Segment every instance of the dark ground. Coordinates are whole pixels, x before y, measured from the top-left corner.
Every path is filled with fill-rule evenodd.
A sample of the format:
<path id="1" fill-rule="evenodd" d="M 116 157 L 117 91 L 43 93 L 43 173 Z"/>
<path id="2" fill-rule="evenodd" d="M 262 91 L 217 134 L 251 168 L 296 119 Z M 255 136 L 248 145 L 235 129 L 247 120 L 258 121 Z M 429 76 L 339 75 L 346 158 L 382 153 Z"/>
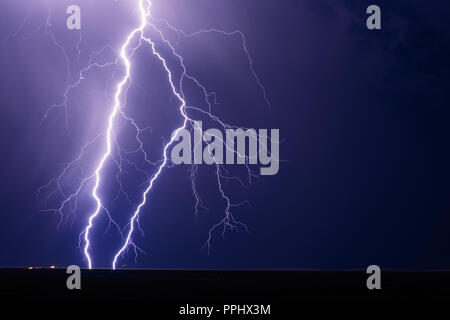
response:
<path id="1" fill-rule="evenodd" d="M 429 298 L 450 299 L 450 272 L 412 272 L 382 271 L 381 282 L 382 290 L 368 290 L 366 286 L 367 274 L 363 271 L 220 271 L 198 270 L 193 271 L 179 270 L 81 270 L 81 290 L 67 290 L 66 283 L 67 275 L 65 269 L 2 269 L 0 273 L 0 299 L 75 300 L 145 300 L 151 303 L 167 302 L 192 303 L 258 303 L 292 302 L 306 300 L 320 300 L 327 299 L 354 300 L 425 299 Z"/>
<path id="2" fill-rule="evenodd" d="M 56 312 L 55 306 L 69 305 L 65 310 L 75 317 L 75 313 L 79 312 L 82 318 L 88 311 L 92 316 L 92 311 L 99 312 L 104 316 L 106 312 L 124 312 L 129 316 L 138 311 L 141 319 L 167 319 L 171 320 L 196 319 L 303 319 L 303 315 L 312 313 L 317 319 L 328 318 L 328 314 L 349 316 L 354 315 L 361 319 L 378 312 L 381 317 L 398 314 L 400 318 L 404 317 L 406 312 L 415 312 L 425 302 L 438 299 L 444 308 L 450 298 L 450 272 L 414 272 L 382 271 L 381 282 L 382 289 L 369 291 L 366 286 L 367 274 L 363 271 L 262 271 L 162 270 L 82 270 L 81 290 L 67 290 L 66 283 L 67 275 L 65 269 L 2 269 L 0 273 L 0 308 L 12 308 L 16 311 L 32 310 L 36 311 L 35 307 L 25 308 L 15 306 L 30 306 L 34 301 L 36 306 L 43 307 L 48 311 Z M 256 315 L 242 314 L 236 315 L 224 314 L 225 304 L 270 306 L 270 314 Z M 187 305 L 213 307 L 215 311 L 210 318 L 203 315 L 180 315 L 180 310 Z M 125 303 L 128 307 L 121 307 Z M 389 308 L 382 308 L 387 304 Z"/>

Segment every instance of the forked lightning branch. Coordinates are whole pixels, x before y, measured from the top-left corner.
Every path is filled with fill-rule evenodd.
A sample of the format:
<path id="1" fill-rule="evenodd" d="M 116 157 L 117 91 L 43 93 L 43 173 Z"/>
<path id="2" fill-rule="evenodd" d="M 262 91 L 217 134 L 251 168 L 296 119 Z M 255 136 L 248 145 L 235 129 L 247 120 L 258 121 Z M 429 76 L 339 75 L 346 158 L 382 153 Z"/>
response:
<path id="1" fill-rule="evenodd" d="M 136 231 L 140 229 L 139 217 L 144 207 L 151 205 L 150 192 L 171 165 L 191 165 L 190 176 L 195 213 L 205 206 L 197 186 L 200 182 L 197 173 L 201 164 L 213 166 L 217 192 L 223 200 L 215 206 L 222 206 L 222 218 L 210 228 L 203 248 L 209 252 L 216 231 L 224 235 L 226 231 L 243 229 L 247 231 L 247 226 L 233 217 L 234 208 L 249 203 L 245 201 L 235 203 L 226 191 L 226 184 L 231 178 L 251 185 L 254 176 L 252 167 L 259 164 L 261 176 L 274 175 L 279 172 L 279 130 L 241 128 L 224 122 L 214 113 L 214 104 L 211 99 L 216 93 L 187 71 L 184 58 L 163 30 L 168 30 L 188 40 L 201 34 L 213 36 L 218 35 L 239 40 L 248 63 L 249 75 L 253 77 L 266 103 L 270 106 L 266 91 L 254 68 L 254 62 L 249 52 L 244 34 L 239 31 L 225 31 L 217 29 L 206 29 L 189 33 L 171 25 L 167 20 L 151 16 L 151 0 L 129 0 L 130 11 L 139 13 L 135 28 L 127 30 L 127 34 L 117 50 L 117 55 L 113 61 L 101 64 L 93 61 L 80 70 L 78 78 L 73 82 L 68 81 L 62 101 L 53 105 L 45 112 L 44 121 L 51 112 L 64 112 L 67 118 L 68 101 L 74 90 L 88 77 L 88 73 L 113 67 L 121 72 L 121 76 L 114 85 L 113 102 L 104 116 L 107 129 L 85 144 L 76 158 L 69 162 L 57 176 L 37 191 L 39 195 L 59 196 L 58 206 L 43 210 L 60 215 L 60 226 L 66 222 L 68 214 L 74 215 L 85 189 L 96 204 L 92 211 L 80 213 L 87 223 L 81 232 L 79 244 L 88 267 L 93 269 L 96 260 L 92 251 L 93 231 L 100 216 L 106 217 L 121 238 L 121 244 L 111 258 L 111 266 L 114 270 L 131 247 L 137 256 L 139 249 L 136 243 Z M 166 76 L 166 83 L 178 105 L 177 121 L 180 125 L 173 130 L 171 137 L 163 146 L 145 147 L 140 135 L 146 130 L 127 114 L 127 91 L 134 85 L 132 71 L 133 57 L 137 50 L 146 50 L 160 65 Z M 115 165 L 120 172 L 127 171 L 122 168 L 121 146 L 116 138 L 120 131 L 116 128 L 118 120 L 124 121 L 135 134 L 135 140 L 139 147 L 136 151 L 153 170 L 144 169 L 129 159 L 125 161 L 147 177 L 138 202 L 133 202 L 131 212 L 121 212 L 121 217 L 127 217 L 128 221 L 124 226 L 119 225 L 111 215 L 112 204 L 106 202 L 100 191 L 109 173 L 105 168 L 109 164 Z M 42 30 L 57 49 L 67 58 L 67 54 L 63 45 L 57 41 L 52 31 L 52 10 L 48 9 L 47 21 L 33 35 Z M 193 84 L 203 93 L 203 106 L 196 106 L 189 102 L 183 89 L 186 82 Z M 71 14 L 66 27 L 80 31 L 79 43 L 83 41 L 79 8 L 73 6 L 66 13 Z M 97 159 L 94 170 L 83 174 L 75 179 L 69 175 L 85 158 Z M 244 165 L 246 170 L 246 178 L 231 175 L 224 165 Z M 195 111 L 207 117 L 208 123 L 213 123 L 215 128 L 204 130 L 202 121 L 191 116 L 187 111 Z M 129 198 L 121 181 L 116 177 L 120 192 Z M 97 149 L 89 156 L 93 144 L 102 143 L 103 148 Z M 109 45 L 91 54 L 97 56 L 102 55 L 105 49 L 113 47 Z M 159 160 L 154 163 L 147 158 L 150 153 L 158 156 Z M 72 189 L 67 188 L 69 178 Z M 177 61 L 176 69 L 172 61 Z"/>

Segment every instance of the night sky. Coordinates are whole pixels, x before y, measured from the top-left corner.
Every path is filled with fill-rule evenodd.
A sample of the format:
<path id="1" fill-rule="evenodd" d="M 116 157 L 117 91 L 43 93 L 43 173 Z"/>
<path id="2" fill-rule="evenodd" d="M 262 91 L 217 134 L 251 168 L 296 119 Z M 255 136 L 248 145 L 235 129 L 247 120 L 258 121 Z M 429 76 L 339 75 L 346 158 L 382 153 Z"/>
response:
<path id="1" fill-rule="evenodd" d="M 241 30 L 245 35 L 248 49 L 254 61 L 253 66 L 265 88 L 271 103 L 269 108 L 252 75 L 239 37 L 205 34 L 186 39 L 166 30 L 185 60 L 188 70 L 208 88 L 216 92 L 218 104 L 213 111 L 227 122 L 242 127 L 280 129 L 280 169 L 277 175 L 260 177 L 247 186 L 231 181 L 224 187 L 234 202 L 248 200 L 252 205 L 233 208 L 234 217 L 248 226 L 249 231 L 214 232 L 210 254 L 201 249 L 207 238 L 209 229 L 223 217 L 225 203 L 218 193 L 213 166 L 200 166 L 196 182 L 205 206 L 196 217 L 188 166 L 167 167 L 157 182 L 141 215 L 140 224 L 145 234 L 136 233 L 134 240 L 146 254 L 139 254 L 136 260 L 131 249 L 120 264 L 129 267 L 152 268 L 350 269 L 376 264 L 383 268 L 404 269 L 433 269 L 450 268 L 450 160 L 449 135 L 450 9 L 446 1 L 278 0 L 153 0 L 152 15 L 190 33 L 202 29 Z M 134 0 L 58 1 L 2 0 L 0 6 L 0 147 L 0 267 L 86 265 L 78 244 L 78 238 L 94 208 L 90 184 L 80 193 L 74 216 L 68 209 L 62 226 L 59 216 L 43 210 L 56 207 L 61 199 L 45 190 L 40 195 L 35 192 L 61 173 L 64 164 L 76 158 L 84 145 L 105 130 L 115 87 L 121 75 L 121 67 L 90 71 L 79 87 L 70 92 L 66 110 L 53 108 L 42 122 L 49 107 L 62 102 L 66 85 L 76 80 L 80 71 L 89 61 L 91 53 L 111 45 L 95 58 L 98 63 L 111 62 L 127 34 L 139 21 Z M 165 74 L 148 46 L 137 51 L 133 57 L 133 84 L 130 88 L 125 109 L 143 127 L 152 127 L 144 136 L 146 149 L 154 161 L 161 158 L 163 145 L 181 122 L 176 101 L 170 92 Z M 96 267 L 108 267 L 121 242 L 113 227 L 105 234 L 108 223 L 103 214 L 94 229 L 92 251 Z M 124 228 L 133 208 L 122 195 L 114 201 L 119 187 L 114 179 L 117 169 L 111 161 L 107 166 L 100 191 L 111 214 Z M 105 142 L 101 139 L 86 154 L 79 165 L 65 177 L 63 187 L 68 192 L 76 188 L 80 174 L 92 174 Z M 145 179 L 128 167 L 122 181 L 133 203 L 139 201 Z M 66 7 L 77 3 L 82 9 L 82 33 L 65 27 Z M 366 8 L 371 4 L 380 5 L 382 14 L 382 30 L 368 30 Z M 123 123 L 119 123 L 118 140 L 127 151 L 135 148 L 134 133 Z M 186 90 L 190 103 L 204 107 L 198 90 L 187 83 Z M 60 47 L 54 45 L 44 29 L 50 7 L 52 24 L 48 28 Z M 162 47 L 175 74 L 181 72 L 176 60 Z M 230 166 L 230 171 L 246 179 L 243 168 Z M 137 160 L 150 174 L 152 169 Z"/>

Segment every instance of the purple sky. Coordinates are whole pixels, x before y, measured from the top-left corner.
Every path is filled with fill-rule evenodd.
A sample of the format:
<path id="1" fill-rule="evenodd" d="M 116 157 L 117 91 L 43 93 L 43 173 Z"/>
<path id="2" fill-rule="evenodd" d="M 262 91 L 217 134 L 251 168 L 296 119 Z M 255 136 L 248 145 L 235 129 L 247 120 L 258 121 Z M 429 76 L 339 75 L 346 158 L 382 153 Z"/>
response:
<path id="1" fill-rule="evenodd" d="M 122 263 L 135 267 L 176 268 L 359 268 L 373 263 L 392 268 L 448 268 L 450 243 L 448 232 L 449 187 L 448 116 L 449 26 L 444 22 L 449 9 L 443 4 L 428 5 L 402 1 L 378 1 L 383 13 L 383 30 L 374 32 L 365 29 L 367 1 L 316 1 L 154 0 L 152 10 L 154 18 L 165 18 L 173 25 L 188 32 L 211 28 L 242 31 L 246 37 L 248 50 L 255 61 L 253 66 L 265 87 L 273 107 L 268 108 L 251 72 L 239 37 L 208 34 L 186 39 L 160 26 L 185 59 L 188 70 L 208 88 L 215 91 L 219 103 L 214 112 L 229 123 L 250 128 L 280 128 L 282 142 L 280 155 L 283 161 L 278 176 L 258 178 L 249 188 L 232 181 L 225 188 L 236 203 L 247 199 L 253 205 L 234 209 L 235 215 L 249 226 L 250 232 L 226 232 L 224 240 L 219 233 L 214 235 L 212 254 L 200 250 L 208 235 L 208 231 L 223 215 L 225 203 L 217 191 L 212 167 L 200 167 L 197 183 L 206 207 L 196 218 L 188 166 L 167 169 L 151 194 L 140 221 L 145 237 L 137 233 L 135 241 L 147 254 L 140 254 L 136 262 L 131 251 Z M 75 218 L 67 211 L 68 222 L 58 229 L 59 217 L 39 210 L 55 207 L 61 199 L 53 195 L 45 202 L 48 191 L 37 198 L 36 190 L 60 174 L 64 164 L 77 157 L 83 145 L 105 130 L 107 116 L 112 106 L 112 96 L 123 69 L 113 67 L 89 71 L 80 85 L 69 93 L 66 112 L 61 108 L 53 109 L 42 122 L 49 107 L 63 102 L 66 85 L 74 82 L 92 55 L 97 63 L 111 62 L 128 32 L 139 21 L 133 1 L 7 1 L 1 3 L 0 38 L 4 39 L 0 52 L 1 80 L 1 167 L 0 266 L 85 264 L 78 246 L 78 237 L 95 205 L 90 195 L 91 184 L 80 194 Z M 133 84 L 128 92 L 126 109 L 141 127 L 152 127 L 142 137 L 152 160 L 160 159 L 163 145 L 181 120 L 161 66 L 148 47 L 133 55 Z M 124 228 L 133 206 L 123 196 L 114 201 L 118 188 L 115 178 L 117 171 L 112 161 L 105 170 L 105 179 L 100 190 L 113 216 Z M 103 216 L 95 229 L 92 251 L 100 267 L 109 267 L 111 257 L 122 241 L 112 228 L 105 236 L 107 221 Z M 92 172 L 104 147 L 103 139 L 99 139 L 64 180 L 64 188 L 69 192 L 76 188 L 80 174 Z M 143 177 L 128 167 L 122 181 L 134 204 L 140 199 Z M 82 33 L 65 29 L 66 7 L 75 3 L 82 8 Z M 123 123 L 118 123 L 117 140 L 127 151 L 136 148 L 133 131 Z M 186 92 L 190 104 L 202 104 L 200 92 L 187 82 Z M 161 45 L 176 78 L 181 73 L 175 58 Z M 245 172 L 233 166 L 233 172 L 245 178 Z M 51 26 L 44 30 L 50 7 Z M 145 171 L 152 172 L 141 160 L 135 158 Z M 91 54 L 110 45 L 99 56 Z"/>

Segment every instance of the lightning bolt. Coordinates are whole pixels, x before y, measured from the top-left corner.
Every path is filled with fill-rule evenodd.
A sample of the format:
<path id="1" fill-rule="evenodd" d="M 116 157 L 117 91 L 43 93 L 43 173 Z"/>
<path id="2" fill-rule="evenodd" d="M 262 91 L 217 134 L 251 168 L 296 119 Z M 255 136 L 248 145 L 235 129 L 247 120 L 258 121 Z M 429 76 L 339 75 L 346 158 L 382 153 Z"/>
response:
<path id="1" fill-rule="evenodd" d="M 68 207 L 74 217 L 80 192 L 90 181 L 94 182 L 90 195 L 95 200 L 95 210 L 89 215 L 87 224 L 80 234 L 80 247 L 90 270 L 94 264 L 91 249 L 91 234 L 97 218 L 103 211 L 109 219 L 108 229 L 113 224 L 121 236 L 122 244 L 114 255 L 111 265 L 114 270 L 129 247 L 133 247 L 136 255 L 138 251 L 144 252 L 132 241 L 136 230 L 143 232 L 139 224 L 139 217 L 143 208 L 147 204 L 149 194 L 169 163 L 168 152 L 176 140 L 178 133 L 190 125 L 193 130 L 201 130 L 195 120 L 188 115 L 188 111 L 196 112 L 206 116 L 224 129 L 239 128 L 225 123 L 212 113 L 213 105 L 218 104 L 216 93 L 207 89 L 202 83 L 189 73 L 182 56 L 177 51 L 174 46 L 165 36 L 157 24 L 162 24 L 167 28 L 175 32 L 181 37 L 190 38 L 203 33 L 216 33 L 228 36 L 237 36 L 241 39 L 244 52 L 247 57 L 250 71 L 270 108 L 270 103 L 265 89 L 253 66 L 253 61 L 249 53 L 244 35 L 239 31 L 228 32 L 216 29 L 206 29 L 192 33 L 188 33 L 171 25 L 164 19 L 156 19 L 151 16 L 151 0 L 136 0 L 140 24 L 129 32 L 121 47 L 116 60 L 105 63 L 94 62 L 94 57 L 101 54 L 106 50 L 114 51 L 111 46 L 107 46 L 96 52 L 92 52 L 87 66 L 81 69 L 76 80 L 67 86 L 61 103 L 49 107 L 44 115 L 43 122 L 47 119 L 49 113 L 55 109 L 62 108 L 66 115 L 67 124 L 67 109 L 70 91 L 80 85 L 89 71 L 114 66 L 118 68 L 121 63 L 124 67 L 124 74 L 116 85 L 113 97 L 113 106 L 107 118 L 107 129 L 86 144 L 77 157 L 66 165 L 60 175 L 38 190 L 38 194 L 55 185 L 47 199 L 55 193 L 62 195 L 63 199 L 58 207 L 44 211 L 58 213 L 61 218 L 59 226 L 64 222 L 64 210 Z M 183 122 L 173 133 L 170 139 L 163 147 L 161 160 L 154 162 L 150 161 L 140 136 L 150 128 L 140 128 L 133 118 L 129 117 L 124 109 L 127 99 L 127 93 L 132 83 L 131 62 L 134 53 L 144 45 L 148 45 L 152 53 L 160 62 L 165 71 L 170 88 L 179 105 L 178 110 Z M 124 194 L 127 201 L 135 207 L 126 226 L 128 230 L 124 232 L 112 217 L 98 192 L 102 182 L 102 173 L 106 163 L 111 158 L 119 169 L 116 180 L 119 185 L 119 193 Z M 222 227 L 222 237 L 229 230 L 249 229 L 245 224 L 235 219 L 231 209 L 244 205 L 249 205 L 248 201 L 234 203 L 225 191 L 225 185 L 231 180 L 237 180 L 243 187 L 247 185 L 241 178 L 230 175 L 223 165 L 215 164 L 215 173 L 218 191 L 225 204 L 224 217 L 210 228 L 207 239 L 203 247 L 209 254 L 214 231 Z M 127 163 L 146 177 L 145 188 L 138 203 L 134 204 L 124 189 L 119 176 L 123 171 L 123 163 Z M 130 151 L 123 151 L 115 139 L 115 122 L 119 116 L 135 128 L 138 149 Z M 145 35 L 146 28 L 151 29 L 170 50 L 172 55 L 177 58 L 182 71 L 179 82 L 175 85 L 173 73 L 162 54 L 158 51 L 156 41 Z M 83 174 L 80 162 L 87 150 L 103 138 L 106 148 L 92 174 Z M 183 90 L 183 83 L 186 79 L 193 82 L 202 92 L 207 111 L 197 107 L 188 105 Z M 197 216 L 199 208 L 206 209 L 198 191 L 196 181 L 198 166 L 192 165 L 189 176 L 191 181 L 192 193 L 195 200 L 194 211 Z M 63 190 L 62 182 L 71 170 L 77 166 L 82 174 L 74 191 L 68 193 Z M 121 155 L 141 152 L 147 164 L 156 169 L 152 175 Z M 62 46 L 56 42 L 54 35 L 50 31 L 51 10 L 43 28 L 54 44 L 63 54 L 68 68 L 67 54 Z M 248 156 L 239 154 L 234 150 L 229 150 L 245 158 L 248 177 L 248 185 L 257 177 L 250 168 Z M 76 47 L 78 59 L 80 55 L 80 45 L 82 38 L 81 33 Z M 115 159 L 114 150 L 119 158 Z M 67 73 L 70 80 L 70 69 Z M 257 139 L 257 135 L 250 138 Z"/>
<path id="2" fill-rule="evenodd" d="M 120 56 L 125 66 L 125 75 L 118 85 L 114 97 L 115 103 L 112 112 L 109 117 L 108 122 L 108 127 L 106 135 L 107 139 L 106 140 L 107 149 L 95 171 L 95 185 L 92 192 L 92 195 L 97 204 L 96 211 L 89 217 L 87 226 L 83 232 L 85 242 L 84 253 L 87 260 L 89 269 L 92 269 L 92 259 L 89 253 L 90 244 L 89 233 L 93 226 L 94 219 L 99 215 L 101 209 L 104 207 L 100 198 L 97 192 L 100 184 L 100 175 L 104 165 L 111 153 L 112 149 L 112 141 L 113 124 L 121 106 L 120 98 L 125 86 L 131 77 L 131 63 L 127 55 L 127 49 L 134 36 L 139 33 L 142 40 L 144 29 L 147 24 L 147 18 L 150 14 L 151 1 L 147 1 L 147 8 L 144 8 L 144 0 L 139 0 L 139 8 L 141 15 L 141 23 L 139 27 L 131 31 L 121 48 L 120 52 Z M 134 223 L 135 219 L 134 215 L 130 223 L 130 231 L 125 242 L 127 247 L 130 240 L 130 235 L 134 229 Z M 152 178 L 150 187 L 147 189 L 150 190 L 150 189 L 160 172 L 162 171 L 163 165 L 161 165 L 158 170 L 158 174 Z M 140 204 L 139 209 L 145 204 L 145 196 L 144 201 Z M 167 161 L 166 156 L 163 163 L 165 167 Z M 164 154 L 168 147 L 167 145 L 164 150 Z M 115 268 L 115 259 L 112 267 Z"/>

